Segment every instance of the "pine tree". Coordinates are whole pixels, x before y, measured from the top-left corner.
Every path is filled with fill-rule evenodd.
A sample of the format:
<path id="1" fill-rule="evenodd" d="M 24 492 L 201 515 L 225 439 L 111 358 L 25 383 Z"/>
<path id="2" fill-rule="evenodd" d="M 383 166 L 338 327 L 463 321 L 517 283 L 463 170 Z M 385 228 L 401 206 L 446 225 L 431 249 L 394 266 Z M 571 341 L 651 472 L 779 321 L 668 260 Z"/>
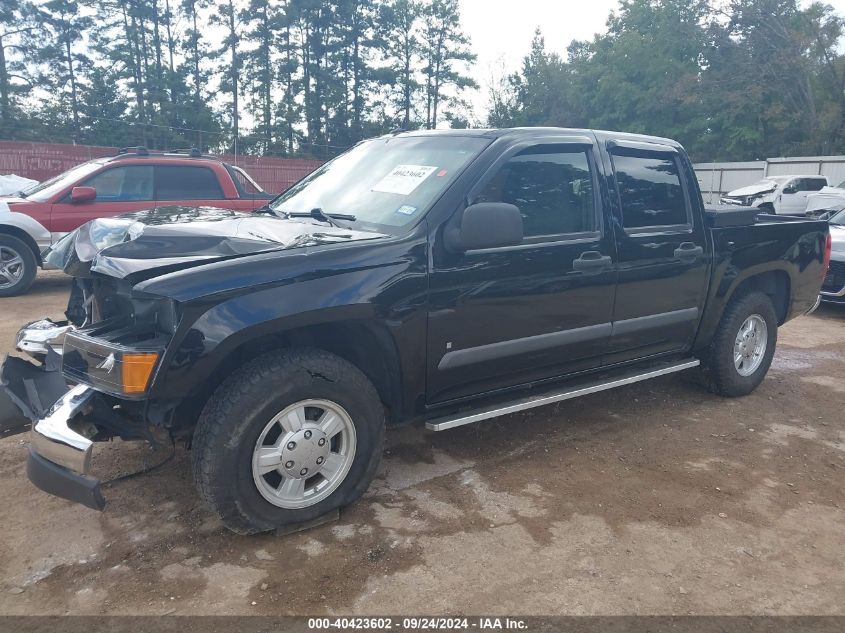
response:
<path id="1" fill-rule="evenodd" d="M 465 67 L 476 59 L 469 46 L 469 38 L 461 31 L 458 0 L 432 0 L 423 10 L 423 57 L 425 64 L 426 127 L 430 129 L 436 128 L 438 121 L 438 112 L 442 102 L 449 102 L 451 97 L 445 90 L 451 86 L 457 93 L 466 88 L 478 88 L 477 83 L 465 73 Z"/>
<path id="2" fill-rule="evenodd" d="M 29 91 L 33 85 L 23 59 L 31 51 L 30 40 L 39 29 L 32 3 L 22 0 L 4 0 L 0 6 L 0 135 L 7 136 L 16 132 L 15 117 L 16 107 L 15 96 Z"/>
<path id="3" fill-rule="evenodd" d="M 254 43 L 255 48 L 244 53 L 245 89 L 249 97 L 248 108 L 256 122 L 253 134 L 255 141 L 255 149 L 267 154 L 274 145 L 273 132 L 274 98 L 276 91 L 276 75 L 273 61 L 277 47 L 276 38 L 279 22 L 276 5 L 268 0 L 251 0 L 247 12 L 248 17 L 245 23 L 244 38 Z"/>
<path id="4" fill-rule="evenodd" d="M 223 26 L 226 34 L 215 53 L 221 73 L 221 89 L 229 94 L 229 109 L 232 137 L 231 151 L 236 154 L 240 151 L 239 145 L 240 127 L 240 111 L 239 98 L 241 87 L 241 72 L 242 62 L 240 52 L 240 42 L 242 26 L 242 16 L 235 6 L 234 0 L 218 0 L 214 6 L 216 10 L 211 16 L 211 23 Z"/>
<path id="5" fill-rule="evenodd" d="M 412 113 L 414 109 L 414 102 L 421 86 L 417 76 L 417 69 L 422 50 L 419 34 L 422 5 L 416 0 L 393 0 L 381 5 L 379 19 L 382 38 L 383 54 L 388 63 L 389 75 L 383 80 L 394 88 L 390 97 L 399 114 L 400 128 L 409 130 L 412 126 Z"/>
<path id="6" fill-rule="evenodd" d="M 87 29 L 93 27 L 93 21 L 90 16 L 80 15 L 78 2 L 74 0 L 50 0 L 39 7 L 38 16 L 45 30 L 46 42 L 38 52 L 38 61 L 48 68 L 45 77 L 51 88 L 52 96 L 60 101 L 69 100 L 70 117 L 72 122 L 71 135 L 76 139 L 80 132 L 80 76 L 86 74 L 91 59 L 77 49 Z"/>

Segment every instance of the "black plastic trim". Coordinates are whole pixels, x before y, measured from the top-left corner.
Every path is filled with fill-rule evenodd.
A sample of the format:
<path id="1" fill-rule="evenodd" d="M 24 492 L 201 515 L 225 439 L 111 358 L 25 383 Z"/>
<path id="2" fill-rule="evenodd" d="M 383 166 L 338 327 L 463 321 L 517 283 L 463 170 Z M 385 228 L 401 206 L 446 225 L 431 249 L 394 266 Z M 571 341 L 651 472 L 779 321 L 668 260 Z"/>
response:
<path id="1" fill-rule="evenodd" d="M 38 488 L 47 493 L 82 505 L 95 510 L 102 511 L 106 503 L 100 489 L 100 481 L 95 479 L 82 476 L 75 473 L 46 459 L 31 449 L 27 464 L 27 475 L 30 481 Z"/>
<path id="2" fill-rule="evenodd" d="M 639 317 L 613 322 L 612 335 L 622 335 L 644 330 L 655 329 L 689 321 L 694 321 L 698 319 L 699 311 L 700 310 L 696 307 Z"/>
<path id="3" fill-rule="evenodd" d="M 439 370 L 451 369 L 480 362 L 488 361 L 520 354 L 544 350 L 553 347 L 609 337 L 613 327 L 611 323 L 603 323 L 584 327 L 498 342 L 460 350 L 456 350 L 446 353 L 442 358 L 438 365 Z"/>

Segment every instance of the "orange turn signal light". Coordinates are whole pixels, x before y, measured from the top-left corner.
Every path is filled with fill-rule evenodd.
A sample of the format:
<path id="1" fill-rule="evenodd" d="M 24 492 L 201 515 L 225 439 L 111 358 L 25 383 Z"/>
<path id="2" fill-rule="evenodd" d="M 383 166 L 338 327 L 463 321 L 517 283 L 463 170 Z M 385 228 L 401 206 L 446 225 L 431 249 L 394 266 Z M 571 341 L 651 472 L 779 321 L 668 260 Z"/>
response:
<path id="1" fill-rule="evenodd" d="M 147 388 L 148 383 L 159 357 L 158 353 L 151 352 L 149 353 L 124 353 L 121 358 L 122 364 L 122 389 L 124 393 L 143 393 Z"/>

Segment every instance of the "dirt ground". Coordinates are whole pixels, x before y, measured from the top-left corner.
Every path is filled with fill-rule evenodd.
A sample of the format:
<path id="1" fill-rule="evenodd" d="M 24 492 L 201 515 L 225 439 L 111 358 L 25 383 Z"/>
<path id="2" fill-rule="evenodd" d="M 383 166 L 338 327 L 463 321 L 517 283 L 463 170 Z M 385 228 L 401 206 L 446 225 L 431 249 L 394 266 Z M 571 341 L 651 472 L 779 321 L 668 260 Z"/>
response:
<path id="1" fill-rule="evenodd" d="M 416 428 L 391 432 L 381 472 L 363 500 L 343 512 L 339 521 L 293 535 L 244 537 L 229 534 L 198 502 L 184 449 L 157 471 L 106 487 L 107 508 L 102 514 L 45 495 L 29 484 L 23 470 L 29 439 L 23 434 L 0 441 L 0 614 L 441 614 L 845 614 L 845 309 L 822 307 L 815 315 L 794 320 L 782 329 L 772 371 L 757 392 L 743 399 L 722 399 L 705 392 L 691 376 L 678 375 L 438 434 Z M 11 350 L 18 325 L 45 315 L 59 317 L 66 301 L 67 278 L 58 273 L 41 275 L 27 297 L 0 300 L 0 351 Z M 167 456 L 120 442 L 100 447 L 94 467 L 106 480 Z"/>

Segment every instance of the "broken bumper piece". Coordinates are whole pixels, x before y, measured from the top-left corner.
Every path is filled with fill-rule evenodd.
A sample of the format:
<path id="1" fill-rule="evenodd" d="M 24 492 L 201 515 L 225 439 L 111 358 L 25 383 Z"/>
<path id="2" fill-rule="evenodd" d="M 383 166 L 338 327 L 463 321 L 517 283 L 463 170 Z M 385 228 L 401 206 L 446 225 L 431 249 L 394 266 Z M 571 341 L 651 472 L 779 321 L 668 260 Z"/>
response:
<path id="1" fill-rule="evenodd" d="M 47 493 L 102 511 L 105 505 L 98 480 L 87 476 L 90 469 L 93 442 L 72 428 L 70 424 L 73 419 L 86 413 L 95 391 L 80 384 L 67 392 L 55 405 L 47 416 L 35 423 L 32 430 L 30 454 L 27 465 L 27 476 L 33 484 Z"/>
<path id="2" fill-rule="evenodd" d="M 70 330 L 75 328 L 66 321 L 58 323 L 46 318 L 24 325 L 18 332 L 16 338 L 16 349 L 27 353 L 35 358 L 42 359 L 52 350 L 61 355 L 64 335 Z"/>
<path id="3" fill-rule="evenodd" d="M 34 364 L 22 358 L 7 356 L 0 364 L 0 437 L 25 431 L 31 423 L 43 418 L 57 400 L 68 391 L 68 386 L 61 373 L 61 358 L 64 335 L 75 328 L 66 322 L 55 322 L 49 319 L 42 319 L 23 326 L 18 332 L 16 338 L 16 349 L 26 353 L 40 364 Z"/>
<path id="4" fill-rule="evenodd" d="M 53 406 L 68 390 L 68 386 L 60 371 L 60 357 L 51 351 L 47 355 L 45 362 L 39 365 L 18 357 L 6 356 L 0 367 L 0 437 L 25 431 L 31 423 L 40 420 L 51 410 Z"/>

